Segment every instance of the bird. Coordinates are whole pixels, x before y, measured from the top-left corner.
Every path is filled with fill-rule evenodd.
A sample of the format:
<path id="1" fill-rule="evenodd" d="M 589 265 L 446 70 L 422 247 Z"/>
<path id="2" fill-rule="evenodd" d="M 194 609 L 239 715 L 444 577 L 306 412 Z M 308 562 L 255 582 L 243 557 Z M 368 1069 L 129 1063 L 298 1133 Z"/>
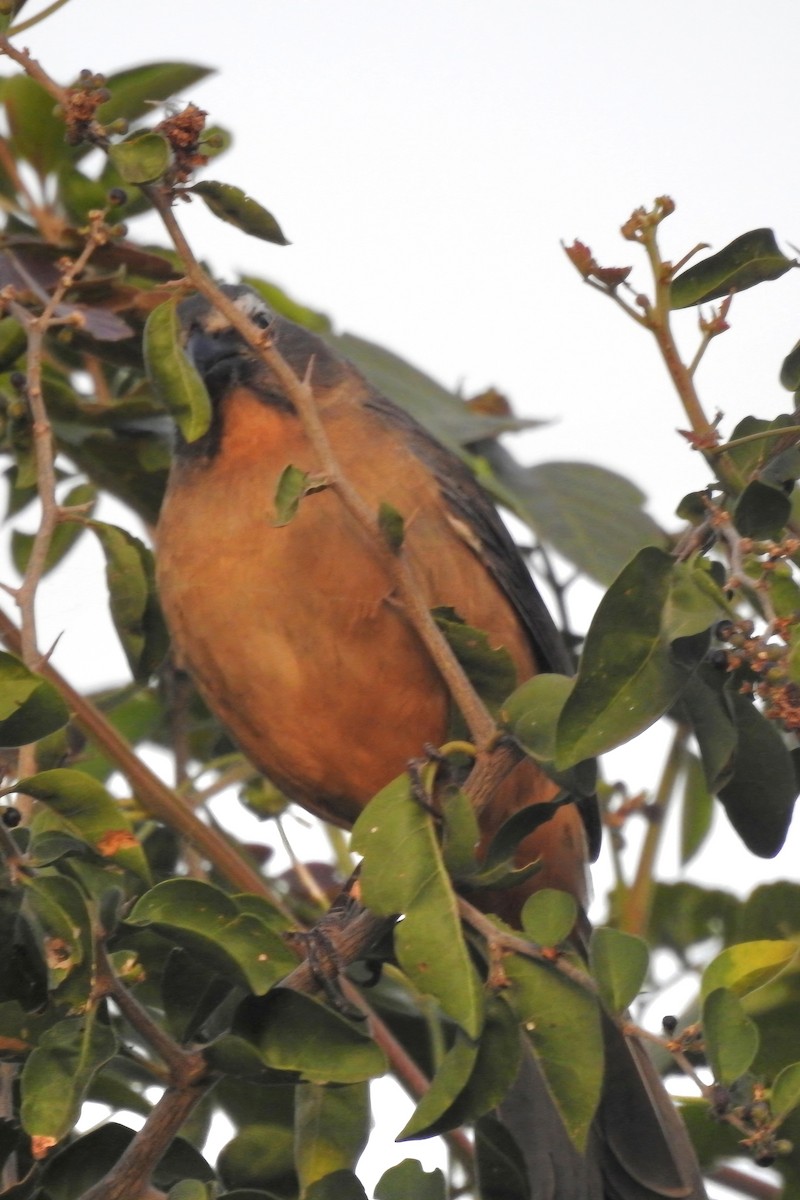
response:
<path id="1" fill-rule="evenodd" d="M 209 429 L 192 443 L 178 438 L 156 535 L 157 586 L 173 645 L 204 699 L 251 762 L 291 799 L 325 820 L 348 828 L 374 795 L 430 747 L 446 741 L 452 708 L 449 690 L 394 591 L 392 575 L 370 536 L 330 485 L 304 497 L 291 521 L 278 520 L 277 487 L 288 466 L 318 479 L 321 467 L 306 429 L 276 373 L 208 299 L 197 294 L 178 306 L 185 352 L 205 383 L 213 407 Z M 222 285 L 223 294 L 266 336 L 295 375 L 309 385 L 324 432 L 344 478 L 372 512 L 387 504 L 403 518 L 402 549 L 428 609 L 448 608 L 511 657 L 519 684 L 541 672 L 572 673 L 564 643 L 516 545 L 492 502 L 467 466 L 400 407 L 381 394 L 322 338 L 272 311 L 258 292 L 246 285 Z M 586 1157 L 572 1147 L 531 1057 L 500 1113 L 527 1158 L 534 1200 L 699 1200 L 706 1195 L 686 1132 L 649 1058 L 613 1028 L 616 1079 L 606 1087 Z M 522 904 L 532 889 L 552 886 L 571 893 L 584 913 L 588 902 L 588 864 L 599 848 L 600 822 L 594 798 L 559 805 L 517 848 L 517 864 L 539 862 L 524 886 L 479 897 L 474 901 L 516 926 Z M 524 758 L 496 788 L 480 816 L 482 845 L 521 807 L 553 801 L 562 790 L 531 758 Z M 530 1137 L 530 1094 L 536 1094 L 535 1137 Z"/>

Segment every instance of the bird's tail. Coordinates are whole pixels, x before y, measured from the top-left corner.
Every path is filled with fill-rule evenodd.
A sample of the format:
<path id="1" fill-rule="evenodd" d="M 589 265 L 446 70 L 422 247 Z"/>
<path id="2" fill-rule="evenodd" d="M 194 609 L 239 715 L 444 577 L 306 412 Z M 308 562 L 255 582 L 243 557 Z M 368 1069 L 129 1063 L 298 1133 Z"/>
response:
<path id="1" fill-rule="evenodd" d="M 613 1022 L 604 1018 L 606 1069 L 602 1096 L 584 1155 L 579 1153 L 571 1142 L 547 1088 L 543 1075 L 528 1042 L 518 1077 L 497 1113 L 502 1123 L 515 1140 L 525 1162 L 532 1200 L 706 1200 L 706 1192 L 690 1139 L 662 1081 L 641 1043 L 625 1036 Z"/>

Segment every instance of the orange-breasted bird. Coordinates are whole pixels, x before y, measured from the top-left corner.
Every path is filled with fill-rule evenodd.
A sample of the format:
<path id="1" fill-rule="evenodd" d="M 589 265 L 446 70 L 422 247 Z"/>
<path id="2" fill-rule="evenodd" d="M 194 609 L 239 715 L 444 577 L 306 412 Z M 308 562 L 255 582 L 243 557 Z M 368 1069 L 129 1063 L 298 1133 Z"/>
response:
<path id="1" fill-rule="evenodd" d="M 273 372 L 212 305 L 198 296 L 180 305 L 187 351 L 205 382 L 214 406 L 210 430 L 196 442 L 178 444 L 158 530 L 158 587 L 175 646 L 203 696 L 253 763 L 299 804 L 329 821 L 349 826 L 372 796 L 430 746 L 446 740 L 451 710 L 449 691 L 394 593 L 391 578 L 372 541 L 331 486 L 305 498 L 290 523 L 276 524 L 275 501 L 278 481 L 289 464 L 313 477 L 320 468 L 296 410 Z M 269 329 L 272 342 L 297 376 L 308 379 L 327 439 L 346 479 L 374 512 L 387 503 L 404 518 L 403 548 L 428 608 L 449 607 L 512 657 L 519 683 L 542 671 L 569 671 L 562 641 L 497 510 L 464 464 L 396 405 L 375 391 L 356 369 L 312 333 L 274 314 L 252 289 L 238 286 L 222 289 L 259 328 Z M 659 1078 L 637 1043 L 626 1044 L 620 1035 L 586 1159 L 574 1152 L 539 1077 L 520 1079 L 503 1115 L 527 1155 L 534 1200 L 698 1200 L 705 1195 L 688 1139 Z M 543 863 L 525 890 L 493 895 L 492 911 L 514 922 L 527 891 L 544 886 L 562 888 L 586 907 L 588 859 L 598 850 L 599 822 L 593 800 L 562 806 L 519 845 L 518 861 Z M 557 786 L 527 758 L 498 786 L 480 819 L 484 841 L 520 808 L 555 798 Z"/>

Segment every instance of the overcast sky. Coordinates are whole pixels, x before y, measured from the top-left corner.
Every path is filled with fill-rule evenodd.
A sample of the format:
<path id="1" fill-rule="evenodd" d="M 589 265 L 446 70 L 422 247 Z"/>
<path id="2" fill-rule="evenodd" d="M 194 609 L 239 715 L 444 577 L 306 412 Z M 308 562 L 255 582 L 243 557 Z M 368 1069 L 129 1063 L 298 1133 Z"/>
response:
<path id="1" fill-rule="evenodd" d="M 242 187 L 275 212 L 293 245 L 281 249 L 254 241 L 212 219 L 199 204 L 180 207 L 184 226 L 197 251 L 221 277 L 247 271 L 273 278 L 299 299 L 328 311 L 338 326 L 387 344 L 449 385 L 472 393 L 492 384 L 508 392 L 520 412 L 555 422 L 520 442 L 527 460 L 596 460 L 629 475 L 649 494 L 653 514 L 666 523 L 683 492 L 705 484 L 708 472 L 674 432 L 684 421 L 648 337 L 579 280 L 558 244 L 580 236 L 606 264 L 636 264 L 640 289 L 649 286 L 645 266 L 617 231 L 633 208 L 666 191 L 679 207 L 663 229 L 663 250 L 675 260 L 700 240 L 720 247 L 751 227 L 773 226 L 784 249 L 800 244 L 800 158 L 797 153 L 797 54 L 800 13 L 796 1 L 672 0 L 670 4 L 452 0 L 327 0 L 177 0 L 72 0 L 61 13 L 21 38 L 62 83 L 84 67 L 107 72 L 153 59 L 190 60 L 218 68 L 216 77 L 184 96 L 209 110 L 211 121 L 235 131 L 235 147 L 207 173 Z M 724 411 L 726 430 L 749 411 L 766 417 L 791 407 L 776 379 L 781 360 L 800 335 L 800 277 L 793 273 L 735 300 L 730 333 L 712 345 L 698 377 L 708 412 Z M 68 670 L 84 653 L 80 622 L 95 636 L 80 596 L 62 594 L 44 602 L 52 631 L 69 627 L 61 652 Z M 792 873 L 800 843 L 767 866 L 766 877 Z M 725 841 L 717 845 L 748 881 L 755 868 Z M 694 316 L 680 319 L 687 354 L 694 352 Z M 121 659 L 110 649 L 105 669 L 122 674 Z M 708 853 L 699 869 L 714 870 Z"/>

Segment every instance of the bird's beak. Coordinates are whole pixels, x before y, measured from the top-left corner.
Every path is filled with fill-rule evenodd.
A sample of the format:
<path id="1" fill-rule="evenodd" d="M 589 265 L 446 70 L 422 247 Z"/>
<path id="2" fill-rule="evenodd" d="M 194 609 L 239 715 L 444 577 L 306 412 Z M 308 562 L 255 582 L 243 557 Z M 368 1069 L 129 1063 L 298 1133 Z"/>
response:
<path id="1" fill-rule="evenodd" d="M 236 365 L 240 360 L 244 344 L 237 331 L 229 328 L 218 332 L 211 333 L 196 327 L 190 330 L 185 347 L 188 356 L 209 387 L 227 384 L 236 372 Z"/>

